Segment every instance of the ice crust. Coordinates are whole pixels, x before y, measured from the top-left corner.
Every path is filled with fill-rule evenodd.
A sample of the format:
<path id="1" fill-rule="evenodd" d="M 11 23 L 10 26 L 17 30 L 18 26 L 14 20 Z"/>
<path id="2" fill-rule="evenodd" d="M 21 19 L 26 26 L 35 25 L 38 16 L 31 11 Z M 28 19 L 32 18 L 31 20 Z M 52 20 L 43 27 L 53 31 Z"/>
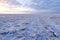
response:
<path id="1" fill-rule="evenodd" d="M 41 16 L 33 16 L 19 15 L 5 15 L 1 16 L 0 14 L 0 40 L 60 40 L 60 28 L 59 28 L 55 25 L 50 22 L 46 19 L 45 19 Z"/>

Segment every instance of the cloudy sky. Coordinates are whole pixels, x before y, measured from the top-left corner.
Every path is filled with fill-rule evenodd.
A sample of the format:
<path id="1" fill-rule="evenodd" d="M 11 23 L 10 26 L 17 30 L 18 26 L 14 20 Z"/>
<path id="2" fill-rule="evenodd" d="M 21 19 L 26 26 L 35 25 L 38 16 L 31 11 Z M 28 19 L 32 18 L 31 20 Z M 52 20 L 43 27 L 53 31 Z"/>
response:
<path id="1" fill-rule="evenodd" d="M 24 12 L 22 13 L 29 12 L 51 12 L 60 13 L 60 0 L 0 0 L 0 13 L 21 13 Z"/>

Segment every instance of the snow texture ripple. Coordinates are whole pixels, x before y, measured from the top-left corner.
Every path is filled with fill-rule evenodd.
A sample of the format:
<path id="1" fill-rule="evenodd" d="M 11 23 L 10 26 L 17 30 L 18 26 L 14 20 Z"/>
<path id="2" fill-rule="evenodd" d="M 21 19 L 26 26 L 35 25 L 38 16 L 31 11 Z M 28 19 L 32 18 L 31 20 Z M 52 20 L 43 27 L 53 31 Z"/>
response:
<path id="1" fill-rule="evenodd" d="M 60 29 L 58 28 L 56 27 L 58 26 L 56 26 L 48 21 L 49 20 L 42 18 L 44 17 L 38 16 L 33 16 L 29 15 L 31 16 L 21 15 L 0 15 L 0 40 L 60 40 L 60 30 L 59 32 Z"/>

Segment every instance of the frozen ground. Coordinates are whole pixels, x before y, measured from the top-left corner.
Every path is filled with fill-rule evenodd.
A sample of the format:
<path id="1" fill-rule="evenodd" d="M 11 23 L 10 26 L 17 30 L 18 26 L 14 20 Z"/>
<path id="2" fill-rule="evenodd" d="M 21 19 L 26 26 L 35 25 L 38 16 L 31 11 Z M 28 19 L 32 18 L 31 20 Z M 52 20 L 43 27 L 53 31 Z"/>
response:
<path id="1" fill-rule="evenodd" d="M 30 14 L 24 15 L 8 15 L 4 14 L 6 15 L 0 15 L 0 40 L 60 40 L 60 27 L 55 24 L 53 23 L 55 22 L 51 22 L 54 20 L 50 20 L 49 18 L 51 15 L 49 16 L 47 14 L 46 16 L 46 14 L 42 16 L 42 14 L 40 15 L 28 15 Z M 55 21 L 54 16 L 55 17 L 53 14 L 54 17 L 51 17 L 51 19 L 53 18 Z M 48 17 L 48 20 L 47 17 L 48 16 Z"/>

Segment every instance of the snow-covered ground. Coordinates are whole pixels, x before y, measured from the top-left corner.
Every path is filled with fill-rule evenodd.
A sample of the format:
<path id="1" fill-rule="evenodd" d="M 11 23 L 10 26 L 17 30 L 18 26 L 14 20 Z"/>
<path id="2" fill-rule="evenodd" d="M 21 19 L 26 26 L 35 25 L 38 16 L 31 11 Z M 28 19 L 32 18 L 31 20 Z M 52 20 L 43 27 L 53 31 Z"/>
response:
<path id="1" fill-rule="evenodd" d="M 0 14 L 0 40 L 60 40 L 60 28 L 56 23 L 55 25 L 54 19 L 55 21 L 54 17 L 56 17 L 60 15 L 60 14 L 55 15 L 57 14 L 42 14 L 38 15 L 34 14 L 35 15 L 31 14 L 22 14 L 24 15 L 20 14 L 11 14 L 13 15 L 9 14 L 11 15 L 6 14 L 2 14 L 4 15 Z M 55 19 L 58 20 L 60 19 Z M 49 15 L 49 16 L 48 17 L 48 15 Z"/>

